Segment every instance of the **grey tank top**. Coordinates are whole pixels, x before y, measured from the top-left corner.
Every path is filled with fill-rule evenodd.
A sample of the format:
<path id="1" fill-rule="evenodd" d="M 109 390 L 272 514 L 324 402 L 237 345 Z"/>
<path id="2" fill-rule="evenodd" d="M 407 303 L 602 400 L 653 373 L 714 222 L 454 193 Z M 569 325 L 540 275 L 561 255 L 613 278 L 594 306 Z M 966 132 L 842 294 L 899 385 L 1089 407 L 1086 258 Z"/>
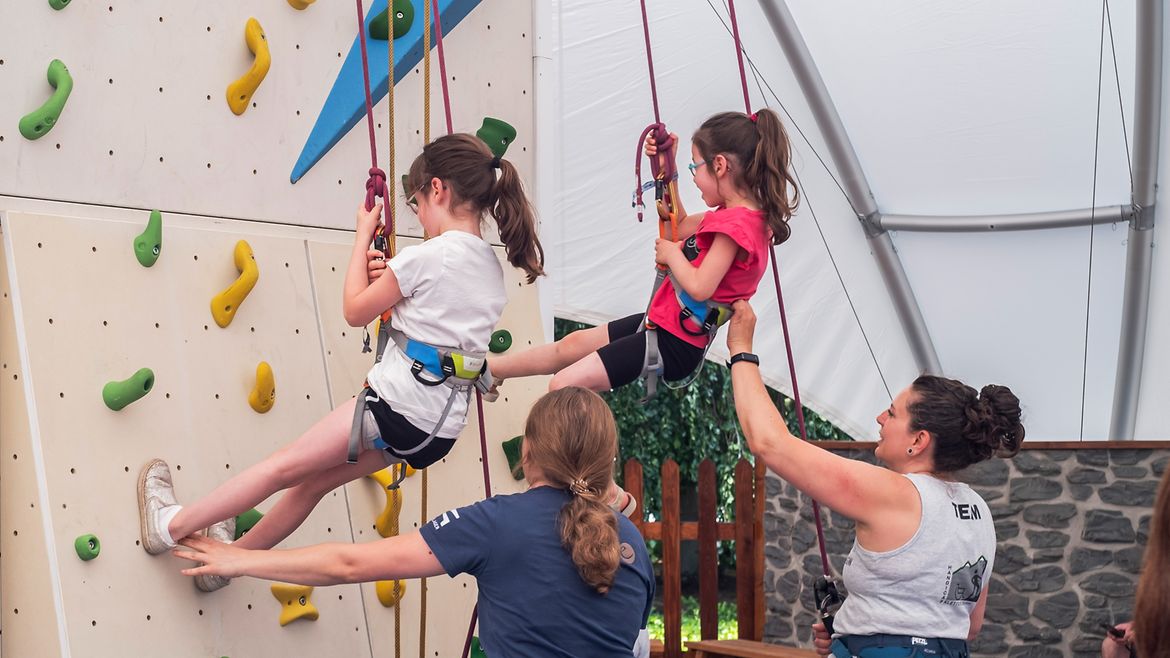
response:
<path id="1" fill-rule="evenodd" d="M 992 517 L 985 501 L 966 484 L 944 481 L 925 474 L 906 474 L 917 489 L 922 503 L 922 517 L 916 533 L 901 547 L 885 552 L 868 551 L 855 542 L 843 568 L 843 581 L 849 593 L 835 620 L 834 629 L 837 635 L 895 634 L 932 638 L 967 639 L 970 623 L 970 616 L 984 587 L 989 585 L 996 548 L 996 540 Z"/>

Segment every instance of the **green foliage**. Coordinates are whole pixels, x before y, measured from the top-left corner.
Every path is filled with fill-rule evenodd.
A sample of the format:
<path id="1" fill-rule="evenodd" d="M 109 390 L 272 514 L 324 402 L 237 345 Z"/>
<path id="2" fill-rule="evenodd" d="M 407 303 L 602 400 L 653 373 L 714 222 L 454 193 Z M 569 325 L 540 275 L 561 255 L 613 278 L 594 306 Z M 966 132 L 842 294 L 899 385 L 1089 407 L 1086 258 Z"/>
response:
<path id="1" fill-rule="evenodd" d="M 681 622 L 682 630 L 682 642 L 701 640 L 701 629 L 697 597 L 689 596 L 683 596 L 681 600 L 682 616 Z M 738 638 L 738 623 L 735 603 L 729 601 L 719 601 L 717 605 L 718 627 L 718 640 L 733 639 Z M 660 640 L 665 639 L 665 632 L 662 607 L 659 603 L 652 609 L 647 626 L 650 638 Z"/>
<path id="2" fill-rule="evenodd" d="M 729 370 L 724 366 L 708 361 L 693 384 L 682 389 L 672 390 L 660 385 L 657 397 L 644 406 L 638 403 L 645 393 L 640 382 L 603 394 L 615 416 L 619 434 L 621 464 L 631 458 L 639 460 L 643 466 L 645 508 L 650 514 L 659 517 L 661 509 L 659 475 L 662 463 L 669 457 L 679 464 L 681 489 L 685 490 L 696 486 L 699 462 L 709 458 L 715 463 L 717 476 L 717 515 L 720 522 L 734 519 L 734 466 L 741 457 L 753 461 L 736 420 Z M 851 440 L 846 434 L 810 410 L 804 409 L 809 436 L 821 439 Z M 792 432 L 799 434 L 794 402 L 785 395 L 769 390 Z M 554 335 L 558 341 L 570 332 L 590 326 L 556 318 Z M 721 542 L 721 564 L 733 564 L 734 554 L 731 542 Z"/>

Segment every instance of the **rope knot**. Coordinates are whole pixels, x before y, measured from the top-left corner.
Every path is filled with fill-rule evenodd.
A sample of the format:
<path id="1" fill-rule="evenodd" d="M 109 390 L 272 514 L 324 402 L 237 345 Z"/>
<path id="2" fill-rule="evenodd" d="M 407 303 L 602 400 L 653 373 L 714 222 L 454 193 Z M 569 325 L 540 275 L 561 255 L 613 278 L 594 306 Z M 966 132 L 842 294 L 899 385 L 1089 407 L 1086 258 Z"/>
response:
<path id="1" fill-rule="evenodd" d="M 377 167 L 371 167 L 368 173 L 369 177 L 366 183 L 366 206 L 367 210 L 374 208 L 375 197 L 380 197 L 386 200 L 386 175 L 384 171 Z"/>

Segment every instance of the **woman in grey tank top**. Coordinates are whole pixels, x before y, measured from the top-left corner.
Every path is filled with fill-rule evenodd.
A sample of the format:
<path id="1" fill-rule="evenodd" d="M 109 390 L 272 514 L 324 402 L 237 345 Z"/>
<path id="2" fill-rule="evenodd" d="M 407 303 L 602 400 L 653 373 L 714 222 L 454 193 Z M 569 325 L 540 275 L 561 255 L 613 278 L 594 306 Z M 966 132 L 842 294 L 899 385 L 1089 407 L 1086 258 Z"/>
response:
<path id="1" fill-rule="evenodd" d="M 988 384 L 980 392 L 955 380 L 924 374 L 897 395 L 889 407 L 878 415 L 879 439 L 875 454 L 886 468 L 843 458 L 793 436 L 770 400 L 751 350 L 756 316 L 746 301 L 736 302 L 727 337 L 737 415 L 752 452 L 775 473 L 812 498 L 856 522 L 856 540 L 843 568 L 843 580 L 850 593 L 836 615 L 832 641 L 820 623 L 815 626 L 817 651 L 843 658 L 897 658 L 924 655 L 964 658 L 968 655 L 967 641 L 979 633 L 997 545 L 989 507 L 975 491 L 954 479 L 955 472 L 994 456 L 1010 456 L 1016 454 L 1025 435 L 1018 398 L 1006 387 Z"/>

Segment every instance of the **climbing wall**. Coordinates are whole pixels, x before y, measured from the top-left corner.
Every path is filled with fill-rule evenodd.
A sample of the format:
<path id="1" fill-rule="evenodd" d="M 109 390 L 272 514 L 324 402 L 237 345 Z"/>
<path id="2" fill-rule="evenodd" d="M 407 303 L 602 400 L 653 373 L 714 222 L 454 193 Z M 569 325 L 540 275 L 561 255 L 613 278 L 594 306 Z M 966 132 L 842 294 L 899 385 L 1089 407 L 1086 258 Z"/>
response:
<path id="1" fill-rule="evenodd" d="M 149 270 L 135 261 L 130 242 L 145 226 L 146 212 L 106 209 L 87 217 L 85 207 L 25 202 L 26 209 L 0 212 L 4 243 L 3 330 L 0 334 L 3 513 L 0 572 L 4 654 L 17 656 L 224 655 L 313 655 L 392 656 L 396 632 L 393 611 L 380 606 L 372 585 L 319 588 L 311 595 L 321 619 L 278 626 L 279 605 L 264 581 L 241 579 L 214 595 L 200 594 L 178 570 L 183 562 L 169 556 L 150 557 L 140 548 L 135 486 L 141 464 L 158 455 L 171 463 L 180 500 L 196 497 L 285 444 L 354 393 L 371 361 L 361 350 L 362 332 L 341 322 L 340 288 L 352 238 L 346 232 L 166 214 L 161 257 Z M 386 500 L 381 488 L 363 479 L 328 495 L 284 547 L 329 541 L 376 541 L 373 522 Z M 429 470 L 427 517 L 484 497 L 477 424 L 472 423 L 449 457 Z M 428 580 L 427 655 L 458 656 L 474 599 L 474 580 L 440 577 Z M 537 379 L 509 388 L 510 399 L 487 407 L 489 459 L 494 493 L 518 491 L 498 444 L 520 431 L 526 410 L 545 384 Z M 210 314 L 210 299 L 238 277 L 231 251 L 242 238 L 252 247 L 260 277 L 226 329 L 218 327 Z M 511 298 L 500 326 L 510 330 L 518 346 L 534 341 L 541 330 L 534 291 L 508 266 Z M 115 413 L 102 402 L 102 386 L 149 366 L 156 377 L 150 393 Z M 419 581 L 408 581 L 398 632 L 403 650 L 418 651 L 422 613 Z M 273 366 L 277 400 L 269 413 L 255 413 L 246 400 L 261 359 Z M 403 531 L 416 528 L 422 518 L 422 478 L 417 473 L 404 484 Z M 93 533 L 102 542 L 98 557 L 88 562 L 77 557 L 75 538 Z"/>
<path id="2" fill-rule="evenodd" d="M 350 229 L 370 163 L 368 133 L 363 120 L 293 186 L 289 177 L 358 34 L 355 3 L 319 1 L 300 12 L 283 0 L 254 3 L 162 3 L 133 0 L 73 1 L 57 12 L 44 0 L 0 3 L 0 170 L 0 194 L 333 228 Z M 527 0 L 441 0 L 442 6 L 475 4 L 467 18 L 448 28 L 444 42 L 454 130 L 474 133 L 486 115 L 501 118 L 516 127 L 519 135 L 506 156 L 528 175 L 533 173 L 532 8 Z M 397 170 L 403 172 L 423 145 L 423 65 L 419 64 L 397 84 Z M 54 58 L 66 64 L 75 84 L 56 125 L 36 142 L 25 139 L 18 130 L 19 120 L 52 97 L 45 73 Z M 272 66 L 239 117 L 227 107 L 226 87 L 249 71 L 255 59 L 244 41 L 245 25 L 251 16 L 264 28 Z M 445 133 L 438 63 L 432 56 L 430 117 L 433 138 Z M 380 165 L 387 168 L 389 104 L 384 99 L 374 108 Z M 417 224 L 407 212 L 402 232 L 422 236 Z M 413 0 L 416 25 L 422 25 L 422 2 Z M 387 2 L 364 0 L 365 8 Z"/>
<path id="3" fill-rule="evenodd" d="M 263 581 L 241 580 L 215 595 L 198 594 L 170 556 L 149 558 L 139 546 L 134 489 L 139 466 L 154 455 L 171 461 L 180 497 L 196 497 L 293 438 L 357 389 L 371 361 L 361 350 L 362 331 L 345 326 L 340 313 L 341 280 L 350 250 L 354 210 L 363 194 L 371 156 L 364 122 L 343 136 L 294 186 L 289 176 L 355 47 L 357 21 L 353 4 L 316 2 L 300 12 L 282 0 L 250 5 L 174 6 L 138 1 L 50 2 L 0 2 L 0 231 L 5 245 L 0 255 L 0 630 L 0 652 L 9 656 L 116 656 L 395 655 L 395 640 L 407 655 L 459 656 L 475 594 L 471 579 L 429 578 L 424 609 L 418 581 L 408 581 L 397 624 L 371 585 L 320 588 L 312 594 L 321 619 L 277 626 L 280 607 Z M 440 5 L 468 15 L 443 26 L 454 129 L 473 133 L 486 115 L 503 119 L 519 131 L 506 156 L 534 187 L 531 3 L 507 0 L 440 0 Z M 429 471 L 425 498 L 420 474 L 406 481 L 400 527 L 410 531 L 428 517 L 484 497 L 477 425 L 473 420 L 455 451 Z M 362 480 L 330 494 L 285 545 L 378 539 L 372 524 L 386 498 L 374 481 Z M 516 491 L 499 445 L 520 431 L 527 408 L 547 383 L 535 379 L 508 385 L 507 399 L 485 409 L 493 492 Z M 424 66 L 418 61 L 396 84 L 396 169 L 402 174 L 424 143 Z M 259 282 L 225 330 L 211 321 L 209 299 L 236 279 L 232 250 L 240 238 L 250 242 L 259 268 Z M 228 107 L 225 90 L 254 65 L 244 34 L 249 17 L 257 20 L 265 35 L 272 66 L 239 116 Z M 512 295 L 501 324 L 520 346 L 543 339 L 536 293 L 507 268 Z M 65 63 L 74 87 L 52 128 L 36 141 L 23 137 L 17 124 L 53 97 L 46 73 L 55 58 Z M 115 413 L 102 404 L 102 386 L 151 367 L 155 384 L 148 395 Z M 163 255 L 149 270 L 138 264 L 130 247 L 153 207 L 164 211 Z M 272 365 L 278 398 L 272 411 L 260 416 L 246 404 L 258 362 Z M 432 138 L 445 133 L 438 61 L 432 60 L 430 116 Z M 388 169 L 388 103 L 374 106 L 379 165 Z M 102 542 L 97 559 L 80 561 L 73 541 L 90 532 Z M 421 237 L 420 227 L 396 194 L 399 235 Z M 415 0 L 416 28 L 422 26 L 422 4 Z M 385 7 L 385 0 L 366 0 L 366 9 Z"/>

